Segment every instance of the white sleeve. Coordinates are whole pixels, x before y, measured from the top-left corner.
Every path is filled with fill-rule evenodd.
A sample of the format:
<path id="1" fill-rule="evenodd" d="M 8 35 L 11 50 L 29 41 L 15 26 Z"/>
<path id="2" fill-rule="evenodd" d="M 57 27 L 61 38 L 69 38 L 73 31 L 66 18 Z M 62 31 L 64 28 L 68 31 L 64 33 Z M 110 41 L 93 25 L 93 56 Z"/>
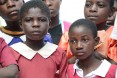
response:
<path id="1" fill-rule="evenodd" d="M 112 32 L 110 36 L 111 38 L 117 40 L 117 12 L 116 15 L 114 26 Z"/>
<path id="2" fill-rule="evenodd" d="M 115 78 L 117 78 L 117 70 L 116 68 Z"/>

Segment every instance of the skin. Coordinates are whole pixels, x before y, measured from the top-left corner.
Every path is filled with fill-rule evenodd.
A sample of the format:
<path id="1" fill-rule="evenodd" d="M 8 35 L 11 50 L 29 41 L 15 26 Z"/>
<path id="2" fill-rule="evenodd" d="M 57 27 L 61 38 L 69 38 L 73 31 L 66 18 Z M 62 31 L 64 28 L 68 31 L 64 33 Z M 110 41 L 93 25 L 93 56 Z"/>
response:
<path id="1" fill-rule="evenodd" d="M 61 1 L 62 0 L 41 0 L 44 1 L 45 4 L 49 7 L 51 15 L 51 24 L 50 28 L 53 28 L 59 24 L 59 12 Z"/>
<path id="2" fill-rule="evenodd" d="M 23 17 L 20 23 L 20 25 L 26 35 L 26 40 L 25 44 L 34 50 L 38 50 L 44 46 L 44 44 L 43 39 L 47 32 L 49 28 L 49 24 L 50 22 L 47 16 L 45 15 L 47 14 L 42 13 L 40 9 L 38 8 L 30 8 L 27 13 L 26 11 L 23 15 Z"/>
<path id="3" fill-rule="evenodd" d="M 110 15 L 111 17 L 113 13 L 111 8 L 110 7 L 109 0 L 86 0 L 85 7 L 84 8 L 84 12 L 85 18 L 89 19 L 94 22 L 97 26 L 98 30 L 101 30 L 106 29 L 105 26 L 107 19 Z"/>
<path id="4" fill-rule="evenodd" d="M 22 31 L 19 25 L 19 24 L 18 20 L 19 21 L 18 17 L 18 13 L 20 9 L 24 2 L 22 1 L 24 0 L 1 0 L 0 4 L 1 2 L 0 7 L 0 15 L 4 20 L 5 18 L 5 20 L 7 24 L 7 26 L 5 28 L 12 31 Z M 2 3 L 2 1 L 3 1 L 3 2 Z"/>
<path id="5" fill-rule="evenodd" d="M 80 27 L 76 27 L 72 29 L 69 33 L 69 40 L 70 48 L 74 56 L 78 59 L 79 59 L 78 66 L 83 69 L 83 72 L 84 76 L 91 72 L 97 68 L 98 68 L 101 63 L 101 61 L 94 56 L 94 48 L 99 41 L 99 38 L 97 37 L 94 38 L 93 34 L 92 34 L 91 30 L 83 26 L 78 26 Z"/>
<path id="6" fill-rule="evenodd" d="M 17 65 L 9 65 L 9 66 L 2 68 L 0 68 L 0 78 L 18 78 L 18 69 Z M 11 73 L 11 71 L 12 71 L 12 72 Z"/>
<path id="7" fill-rule="evenodd" d="M 114 0 L 114 6 L 113 7 L 114 11 L 113 15 L 108 17 L 108 19 L 106 23 L 109 25 L 114 25 L 115 18 L 117 13 L 117 0 Z"/>

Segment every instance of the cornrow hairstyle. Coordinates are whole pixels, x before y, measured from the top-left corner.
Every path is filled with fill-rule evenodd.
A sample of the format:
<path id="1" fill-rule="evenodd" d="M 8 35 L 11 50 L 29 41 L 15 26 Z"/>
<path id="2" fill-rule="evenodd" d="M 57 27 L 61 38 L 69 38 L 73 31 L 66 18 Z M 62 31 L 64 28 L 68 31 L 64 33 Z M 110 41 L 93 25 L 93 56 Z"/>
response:
<path id="1" fill-rule="evenodd" d="M 70 25 L 72 26 L 70 26 L 68 34 L 76 27 L 78 27 L 82 26 L 87 28 L 90 29 L 95 39 L 96 36 L 97 38 L 97 27 L 91 20 L 85 19 L 79 19 L 77 20 Z"/>
<path id="2" fill-rule="evenodd" d="M 29 1 L 25 3 L 24 3 L 19 12 L 19 20 L 21 21 L 24 15 L 24 13 L 29 12 L 27 11 L 31 8 L 37 8 L 41 9 L 42 13 L 46 14 L 46 15 L 50 21 L 51 17 L 50 14 L 50 10 L 49 9 L 42 0 L 32 0 L 30 1 Z"/>

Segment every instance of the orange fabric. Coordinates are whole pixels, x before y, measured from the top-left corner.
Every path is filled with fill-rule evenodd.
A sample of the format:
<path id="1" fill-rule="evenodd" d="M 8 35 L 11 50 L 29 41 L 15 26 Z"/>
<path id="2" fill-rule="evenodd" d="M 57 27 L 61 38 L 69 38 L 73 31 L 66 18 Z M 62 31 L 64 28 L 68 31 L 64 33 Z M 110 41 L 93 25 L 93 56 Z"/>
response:
<path id="1" fill-rule="evenodd" d="M 110 39 L 109 43 L 110 41 L 109 48 L 108 57 L 112 59 L 117 63 L 117 40 L 111 39 Z"/>
<path id="2" fill-rule="evenodd" d="M 98 31 L 98 35 L 100 38 L 100 42 L 102 42 L 102 46 L 101 44 L 97 49 L 98 52 L 107 57 L 109 48 L 109 42 L 110 44 L 109 39 L 110 35 L 112 31 L 113 27 L 111 26 L 112 27 L 108 28 L 109 29 L 105 31 L 105 30 Z"/>
<path id="3" fill-rule="evenodd" d="M 108 53 L 107 55 L 109 48 L 108 50 L 109 46 L 109 42 L 107 41 L 109 41 L 109 37 L 112 31 L 113 26 L 112 28 L 111 26 L 107 31 L 103 30 L 102 31 L 98 31 L 98 35 L 100 38 L 100 42 L 101 42 L 103 43 L 99 46 L 98 46 L 97 50 L 103 55 L 107 57 Z M 62 36 L 60 42 L 59 41 L 59 46 L 65 50 L 66 50 L 67 53 L 66 54 L 68 58 L 72 57 L 73 56 L 70 50 L 68 40 L 68 32 L 65 32 Z"/>
<path id="4" fill-rule="evenodd" d="M 72 53 L 71 53 L 68 41 L 68 32 L 65 32 L 62 36 L 58 45 L 59 47 L 63 48 L 66 52 L 67 58 L 71 58 L 72 57 Z"/>

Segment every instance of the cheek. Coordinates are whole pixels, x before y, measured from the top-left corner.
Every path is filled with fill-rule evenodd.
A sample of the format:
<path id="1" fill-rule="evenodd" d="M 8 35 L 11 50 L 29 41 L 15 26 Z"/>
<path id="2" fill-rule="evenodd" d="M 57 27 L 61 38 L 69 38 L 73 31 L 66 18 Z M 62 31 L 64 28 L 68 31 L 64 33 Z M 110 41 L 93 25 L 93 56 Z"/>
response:
<path id="1" fill-rule="evenodd" d="M 19 11 L 22 6 L 23 4 L 21 1 L 20 3 L 16 3 L 16 6 Z"/>
<path id="2" fill-rule="evenodd" d="M 109 16 L 110 14 L 109 15 L 110 11 L 106 10 L 101 10 L 98 12 L 98 16 L 101 18 L 106 20 Z"/>
<path id="3" fill-rule="evenodd" d="M 75 47 L 72 45 L 70 45 L 70 49 L 73 54 L 75 54 Z"/>
<path id="4" fill-rule="evenodd" d="M 7 11 L 7 9 L 5 8 L 0 8 L 0 16 L 6 17 Z"/>

